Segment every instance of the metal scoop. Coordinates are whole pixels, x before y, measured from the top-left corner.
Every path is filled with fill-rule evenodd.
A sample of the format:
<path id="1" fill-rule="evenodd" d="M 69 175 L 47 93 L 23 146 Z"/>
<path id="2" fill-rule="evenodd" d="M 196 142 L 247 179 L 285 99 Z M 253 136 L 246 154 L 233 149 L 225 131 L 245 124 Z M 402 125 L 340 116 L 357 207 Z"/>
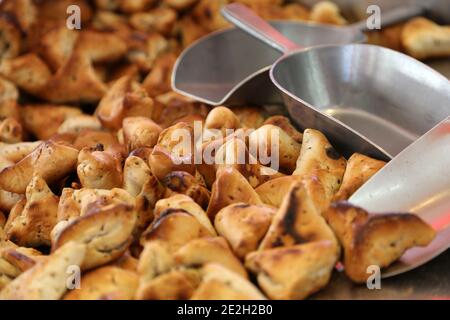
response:
<path id="1" fill-rule="evenodd" d="M 377 46 L 358 44 L 324 46 L 304 49 L 285 37 L 246 7 L 239 4 L 231 4 L 223 7 L 223 15 L 233 24 L 269 45 L 285 53 L 271 68 L 270 73 L 271 80 L 282 93 L 284 100 L 292 119 L 302 128 L 315 128 L 324 132 L 340 151 L 347 155 L 355 152 L 359 152 L 383 159 L 391 158 L 450 114 L 450 82 L 443 76 L 417 60 L 395 51 Z"/>
<path id="2" fill-rule="evenodd" d="M 356 192 L 348 201 L 371 212 L 411 212 L 418 215 L 432 226 L 438 232 L 437 236 L 428 246 L 423 248 L 419 247 L 408 250 L 399 261 L 382 272 L 382 277 L 390 277 L 408 271 L 425 263 L 443 252 L 450 247 L 450 116 L 400 153 Z"/>
<path id="3" fill-rule="evenodd" d="M 223 31 L 216 32 L 203 38 L 185 50 L 178 59 L 173 71 L 172 86 L 175 91 L 211 105 L 217 105 L 274 104 L 282 102 L 268 76 L 269 66 L 280 57 L 280 53 L 273 49 L 265 49 L 261 43 L 236 29 L 231 29 Z M 295 22 L 271 22 L 272 26 L 285 36 L 301 46 L 306 47 L 335 44 L 362 43 L 367 39 L 362 31 L 367 31 L 366 19 L 348 26 L 337 26 Z M 447 0 L 435 0 L 415 5 L 392 7 L 392 0 L 369 0 L 370 4 L 379 4 L 382 10 L 381 23 L 383 27 L 425 13 L 433 13 L 433 17 L 446 17 L 450 21 L 450 7 Z M 355 6 L 367 8 L 368 4 L 361 0 L 341 0 L 338 4 L 350 15 Z M 316 0 L 303 1 L 309 6 L 316 4 Z"/>
<path id="4" fill-rule="evenodd" d="M 256 39 L 236 28 L 226 30 L 215 32 L 202 38 L 183 51 L 175 64 L 172 77 L 172 87 L 176 92 L 211 105 L 245 105 L 282 104 L 282 101 L 276 89 L 269 79 L 269 66 L 281 56 L 279 51 L 268 47 Z M 318 25 L 313 28 L 308 24 L 284 21 L 270 22 L 273 27 L 297 43 L 306 47 L 330 44 L 343 44 L 364 42 L 366 38 L 363 33 L 355 34 L 348 33 L 343 34 L 338 27 L 322 25 Z"/>

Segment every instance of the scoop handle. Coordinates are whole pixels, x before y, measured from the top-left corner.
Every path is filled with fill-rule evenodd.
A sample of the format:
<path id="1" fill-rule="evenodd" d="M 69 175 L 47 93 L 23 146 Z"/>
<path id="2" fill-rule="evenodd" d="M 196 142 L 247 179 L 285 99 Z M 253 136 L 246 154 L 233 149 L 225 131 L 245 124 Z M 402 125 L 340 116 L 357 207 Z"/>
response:
<path id="1" fill-rule="evenodd" d="M 233 3 L 224 6 L 221 11 L 225 19 L 240 29 L 270 46 L 283 53 L 302 48 L 297 44 L 288 39 L 264 20 L 247 7 L 238 3 Z"/>

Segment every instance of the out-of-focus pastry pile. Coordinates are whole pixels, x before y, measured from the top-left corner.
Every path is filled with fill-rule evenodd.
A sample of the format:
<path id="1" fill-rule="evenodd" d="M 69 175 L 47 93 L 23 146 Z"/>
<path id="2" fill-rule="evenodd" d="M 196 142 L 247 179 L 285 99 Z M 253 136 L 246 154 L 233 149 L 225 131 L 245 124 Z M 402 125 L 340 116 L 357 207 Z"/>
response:
<path id="1" fill-rule="evenodd" d="M 407 248 L 428 244 L 435 234 L 432 228 L 413 214 L 371 214 L 344 201 L 383 166 L 383 162 L 357 153 L 346 159 L 338 154 L 321 132 L 311 129 L 299 132 L 285 116 L 269 116 L 261 107 L 213 108 L 171 92 L 170 81 L 172 66 L 181 50 L 201 36 L 227 26 L 218 11 L 227 0 L 59 0 L 3 0 L 0 9 L 0 299 L 303 299 L 326 286 L 337 262 L 342 261 L 348 278 L 358 283 L 366 282 L 368 266 L 386 267 L 399 258 Z M 333 3 L 323 2 L 309 10 L 298 4 L 283 4 L 281 0 L 241 0 L 267 19 L 310 20 L 341 25 L 347 23 Z M 448 49 L 448 30 L 419 17 L 402 27 L 402 42 L 407 52 L 421 58 L 440 55 Z M 267 140 L 276 133 L 280 168 L 274 171 L 250 146 L 268 148 Z M 69 30 L 66 25 L 67 9 L 72 4 L 81 8 L 81 30 Z M 195 161 L 195 154 L 214 149 L 214 159 L 229 159 L 225 162 Z M 179 150 L 180 132 L 189 132 L 188 149 Z M 199 139 L 194 133 L 196 124 L 201 124 L 204 139 Z M 248 161 L 239 163 L 236 150 L 241 150 Z M 225 133 L 220 139 L 210 134 L 214 130 Z"/>

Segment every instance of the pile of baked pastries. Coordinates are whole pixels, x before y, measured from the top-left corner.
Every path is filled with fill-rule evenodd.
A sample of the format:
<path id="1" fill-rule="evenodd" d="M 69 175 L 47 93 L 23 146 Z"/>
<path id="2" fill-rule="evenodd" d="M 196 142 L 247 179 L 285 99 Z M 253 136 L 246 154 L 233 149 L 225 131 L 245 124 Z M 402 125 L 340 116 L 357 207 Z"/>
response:
<path id="1" fill-rule="evenodd" d="M 268 115 L 261 107 L 213 108 L 175 94 L 170 87 L 171 69 L 180 51 L 194 40 L 210 32 L 227 26 L 218 11 L 226 0 L 133 0 L 61 1 L 3 0 L 0 7 L 0 299 L 300 299 L 308 297 L 327 285 L 337 262 L 341 261 L 349 278 L 356 283 L 365 283 L 368 266 L 386 267 L 399 258 L 409 247 L 427 245 L 435 235 L 433 229 L 416 216 L 408 213 L 373 215 L 344 201 L 383 166 L 384 162 L 356 153 L 348 159 L 340 156 L 321 132 L 311 129 L 300 132 L 283 115 Z M 333 3 L 325 2 L 310 9 L 276 0 L 241 0 L 266 18 L 304 20 L 342 24 L 346 23 Z M 274 137 L 278 138 L 279 168 L 274 170 L 247 147 L 252 143 L 264 144 L 262 137 Z M 200 123 L 204 135 L 215 130 L 225 135 L 201 140 L 190 134 L 189 149 L 179 149 L 180 131 L 194 132 L 195 123 Z M 74 4 L 81 8 L 81 30 L 71 30 L 66 27 L 67 7 Z M 208 149 L 214 150 L 214 156 L 232 161 L 212 163 L 194 160 L 194 153 Z M 246 163 L 233 160 L 238 146 L 245 153 Z"/>

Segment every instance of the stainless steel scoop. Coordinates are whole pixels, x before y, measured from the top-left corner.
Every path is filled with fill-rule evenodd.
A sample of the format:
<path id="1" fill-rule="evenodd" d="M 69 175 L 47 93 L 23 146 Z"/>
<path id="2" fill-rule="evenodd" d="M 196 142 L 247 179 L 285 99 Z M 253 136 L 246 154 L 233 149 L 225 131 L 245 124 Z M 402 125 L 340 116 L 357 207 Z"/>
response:
<path id="1" fill-rule="evenodd" d="M 402 273 L 417 267 L 432 259 L 450 247 L 450 116 L 404 150 L 391 161 L 356 192 L 348 201 L 371 212 L 411 212 L 418 215 L 432 226 L 438 233 L 434 241 L 424 248 L 419 247 L 408 250 L 399 261 L 382 272 L 382 277 L 388 277 Z"/>
<path id="2" fill-rule="evenodd" d="M 389 158 L 399 152 L 450 114 L 450 83 L 446 78 L 427 66 L 416 60 L 403 54 L 377 46 L 357 44 L 326 46 L 303 49 L 285 37 L 246 7 L 239 4 L 231 4 L 223 8 L 223 15 L 238 27 L 273 47 L 286 53 L 271 67 L 270 76 L 272 81 L 282 93 L 292 119 L 302 128 L 315 128 L 324 132 L 342 153 L 349 155 L 353 152 L 360 152 L 379 158 Z"/>
<path id="3" fill-rule="evenodd" d="M 277 51 L 264 49 L 262 44 L 236 29 L 230 29 L 211 34 L 203 38 L 185 50 L 180 56 L 174 68 L 172 85 L 175 91 L 212 105 L 276 104 L 282 102 L 268 76 L 269 67 L 281 54 Z M 348 16 L 355 16 L 356 11 L 360 11 L 364 7 L 363 16 L 357 15 L 356 19 L 362 19 L 361 22 L 345 26 L 337 26 L 295 22 L 271 22 L 272 26 L 294 42 L 304 47 L 323 45 L 357 43 L 363 43 L 366 38 L 362 31 L 367 31 L 366 20 L 367 14 L 365 10 L 369 4 L 378 4 L 382 9 L 381 23 L 383 27 L 424 13 L 433 13 L 433 17 L 447 17 L 450 21 L 450 7 L 447 0 L 441 0 L 423 1 L 414 5 L 411 1 L 373 0 L 368 1 L 360 0 L 340 0 L 338 4 Z M 310 6 L 315 4 L 319 0 L 304 0 L 299 2 L 305 3 Z M 257 89 L 262 87 L 266 88 L 262 92 Z"/>
<path id="4" fill-rule="evenodd" d="M 281 55 L 279 51 L 268 47 L 256 39 L 236 28 L 215 32 L 202 38 L 183 51 L 179 57 L 174 67 L 172 79 L 172 86 L 175 91 L 182 94 L 211 105 L 241 105 L 282 104 L 282 100 L 269 78 L 270 65 L 278 59 Z M 343 44 L 365 42 L 365 34 L 342 33 L 339 27 L 318 25 L 313 28 L 308 24 L 295 22 L 281 21 L 270 22 L 273 27 L 297 43 L 305 47 L 315 46 L 327 44 Z M 265 90 L 261 91 L 262 86 Z"/>

